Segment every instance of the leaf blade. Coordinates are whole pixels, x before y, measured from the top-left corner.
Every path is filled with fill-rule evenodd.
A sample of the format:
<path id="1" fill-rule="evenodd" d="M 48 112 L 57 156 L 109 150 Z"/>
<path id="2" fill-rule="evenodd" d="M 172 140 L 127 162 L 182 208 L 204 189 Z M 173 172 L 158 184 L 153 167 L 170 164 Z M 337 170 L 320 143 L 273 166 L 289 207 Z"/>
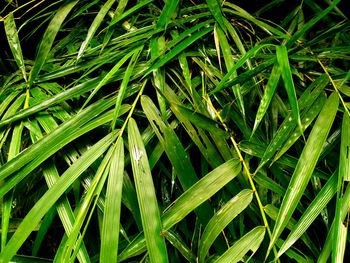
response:
<path id="1" fill-rule="evenodd" d="M 137 195 L 140 209 L 143 228 L 145 235 L 146 243 L 151 263 L 152 262 L 168 262 L 167 256 L 167 252 L 164 239 L 161 235 L 162 227 L 159 210 L 152 177 L 144 145 L 136 123 L 134 119 L 130 119 L 128 125 L 128 131 L 129 146 L 132 168 L 134 176 Z"/>
<path id="2" fill-rule="evenodd" d="M 330 129 L 338 109 L 339 100 L 336 93 L 333 93 L 328 99 L 321 112 L 311 132 L 307 142 L 303 150 L 293 174 L 287 190 L 282 202 L 270 242 L 267 255 L 273 246 L 285 227 L 292 215 L 305 189 L 315 167 L 319 156 L 320 156 L 323 144 L 325 141 Z"/>

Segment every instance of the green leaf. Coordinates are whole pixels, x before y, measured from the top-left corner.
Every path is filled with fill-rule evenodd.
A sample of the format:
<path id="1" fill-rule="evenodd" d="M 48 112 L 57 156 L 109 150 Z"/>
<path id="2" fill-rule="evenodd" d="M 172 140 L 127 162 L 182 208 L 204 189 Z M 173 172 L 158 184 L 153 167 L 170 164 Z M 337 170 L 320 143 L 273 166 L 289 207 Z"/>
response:
<path id="1" fill-rule="evenodd" d="M 73 225 L 75 220 L 75 216 L 72 209 L 67 197 L 61 197 L 61 201 L 56 204 L 56 209 L 66 233 L 68 236 L 72 233 Z M 52 161 L 48 161 L 47 166 L 42 170 L 47 184 L 49 188 L 55 184 L 59 178 L 59 174 L 56 167 Z M 50 116 L 39 116 L 38 120 L 40 124 L 47 133 L 48 133 L 58 127 L 54 119 Z M 43 136 L 39 126 L 36 122 L 27 122 L 26 125 L 30 131 L 33 143 L 42 138 Z M 80 248 L 77 256 L 80 261 L 86 262 L 90 262 L 89 256 L 86 248 L 84 242 Z"/>
<path id="2" fill-rule="evenodd" d="M 268 254 L 285 227 L 292 215 L 302 196 L 311 176 L 316 165 L 322 149 L 322 147 L 326 140 L 330 129 L 333 123 L 336 113 L 337 113 L 339 100 L 336 93 L 332 93 L 328 99 L 317 119 L 310 134 L 306 144 L 298 161 L 285 195 L 283 199 L 269 245 Z"/>
<path id="3" fill-rule="evenodd" d="M 252 255 L 249 257 L 252 257 L 259 247 L 264 238 L 266 228 L 262 226 L 257 226 L 237 241 L 219 258 L 215 261 L 213 262 L 218 263 L 233 263 L 237 262 L 242 261 L 244 256 L 246 255 L 248 251 L 252 250 Z"/>
<path id="4" fill-rule="evenodd" d="M 228 85 L 233 85 L 233 81 L 229 81 L 232 75 L 233 74 L 241 67 L 246 63 L 246 61 L 258 53 L 261 49 L 273 46 L 275 46 L 271 44 L 263 44 L 255 46 L 251 49 L 241 57 L 241 59 L 237 61 L 233 68 L 222 78 L 220 82 L 209 94 L 217 93 L 219 91 L 223 89 Z M 273 61 L 270 61 L 266 66 L 270 66 Z M 258 67 L 257 66 L 254 70 L 254 71 L 258 69 Z M 262 65 L 266 67 L 263 63 Z"/>
<path id="5" fill-rule="evenodd" d="M 334 220 L 328 232 L 327 237 L 321 252 L 319 255 L 318 260 L 319 263 L 324 263 L 328 262 L 328 258 L 332 251 L 333 245 L 333 244 L 337 242 L 334 238 L 335 238 L 336 223 L 339 222 Z M 350 185 L 347 185 L 346 189 L 341 199 L 339 203 L 340 204 L 339 215 L 340 220 L 340 224 L 342 224 L 343 220 L 345 220 L 348 214 L 349 210 L 349 206 L 348 205 L 350 201 Z"/>
<path id="6" fill-rule="evenodd" d="M 302 135 L 302 132 L 304 132 L 314 120 L 317 117 L 326 101 L 326 97 L 322 94 L 312 105 L 308 111 L 301 115 L 301 124 L 302 130 L 299 129 L 301 128 L 295 128 L 294 131 L 289 134 L 289 140 L 285 141 L 282 147 L 276 154 L 272 162 L 274 162 L 280 158 Z"/>
<path id="7" fill-rule="evenodd" d="M 144 76 L 148 75 L 149 73 L 158 68 L 161 67 L 167 63 L 186 48 L 196 41 L 204 36 L 213 30 L 211 26 L 200 31 L 196 32 L 186 39 L 181 42 L 181 43 L 177 45 L 162 57 L 158 60 L 145 72 L 144 71 Z"/>
<path id="8" fill-rule="evenodd" d="M 187 245 L 176 232 L 169 230 L 165 231 L 163 231 L 163 233 L 168 242 L 172 244 L 181 254 L 188 262 L 194 263 L 196 262 L 196 258 L 192 251 L 191 250 Z"/>
<path id="9" fill-rule="evenodd" d="M 276 47 L 276 53 L 277 59 L 280 69 L 281 74 L 287 93 L 294 119 L 296 120 L 299 126 L 300 130 L 301 132 L 302 130 L 301 121 L 300 119 L 299 108 L 296 95 L 296 91 L 293 80 L 290 66 L 288 57 L 288 53 L 287 48 L 283 45 Z"/>
<path id="10" fill-rule="evenodd" d="M 331 2 L 329 6 L 325 9 L 319 12 L 316 17 L 312 18 L 309 22 L 305 23 L 303 27 L 292 36 L 289 40 L 286 45 L 287 47 L 291 47 L 296 41 L 308 31 L 319 21 L 327 15 L 331 10 L 335 8 L 337 4 L 339 4 L 341 0 L 333 0 L 335 1 Z"/>
<path id="11" fill-rule="evenodd" d="M 218 0 L 206 0 L 209 9 L 211 13 L 220 26 L 223 31 L 226 32 L 225 18 L 224 17 L 221 9 L 221 5 L 220 5 Z"/>
<path id="12" fill-rule="evenodd" d="M 16 26 L 13 14 L 11 11 L 6 17 L 4 21 L 4 25 L 6 34 L 11 51 L 15 59 L 17 65 L 20 70 L 21 70 L 24 80 L 27 81 L 27 77 L 25 67 L 20 41 L 18 36 L 18 32 Z"/>
<path id="13" fill-rule="evenodd" d="M 343 195 L 343 191 L 346 180 L 348 182 L 350 177 L 349 172 L 350 172 L 349 165 L 349 148 L 350 138 L 349 133 L 350 121 L 348 113 L 344 111 L 343 117 L 341 135 L 341 141 L 340 152 L 338 177 L 337 196 L 336 208 L 334 220 L 334 237 L 332 257 L 332 262 L 343 262 L 346 244 L 347 228 L 347 224 L 344 224 L 342 220 L 341 215 L 342 202 L 345 202 Z"/>
<path id="14" fill-rule="evenodd" d="M 132 52 L 132 57 L 125 72 L 116 100 L 114 112 L 114 116 L 111 126 L 112 124 L 112 129 L 116 128 L 114 127 L 116 123 L 117 118 L 119 115 L 122 104 L 122 102 L 125 97 L 130 79 L 134 71 L 135 63 L 136 65 L 139 56 L 143 48 L 143 46 L 139 47 L 140 48 L 135 49 L 133 53 Z"/>
<path id="15" fill-rule="evenodd" d="M 68 14 L 76 4 L 79 0 L 75 0 L 67 3 L 57 10 L 55 15 L 48 26 L 40 43 L 35 61 L 29 77 L 29 85 L 31 86 L 36 79 L 46 60 L 54 41 L 57 34 L 60 29 L 63 22 Z"/>
<path id="16" fill-rule="evenodd" d="M 263 155 L 259 165 L 256 171 L 260 170 L 273 156 L 276 152 L 278 150 L 283 147 L 285 143 L 291 135 L 291 133 L 297 126 L 295 122 L 293 122 L 292 114 L 288 114 L 280 126 L 278 130 L 270 142 L 265 151 Z M 300 98 L 299 103 L 300 109 L 308 108 L 314 104 L 316 99 L 317 99 L 326 86 L 328 82 L 327 78 L 325 76 L 321 76 L 314 81 L 304 92 Z M 315 112 L 312 108 L 309 112 Z M 318 109 L 318 106 L 314 107 Z M 273 159 L 277 161 L 277 158 Z M 305 117 L 305 122 L 307 122 L 306 119 Z"/>
<path id="17" fill-rule="evenodd" d="M 163 215 L 163 226 L 166 230 L 170 228 L 180 221 L 188 214 L 222 188 L 229 182 L 239 174 L 241 170 L 241 166 L 239 160 L 235 159 L 231 159 L 218 167 L 209 173 L 201 179 L 194 185 L 173 202 Z"/>
<path id="18" fill-rule="evenodd" d="M 277 63 L 276 63 L 272 69 L 270 76 L 266 85 L 266 86 L 263 97 L 261 99 L 258 110 L 256 116 L 253 130 L 251 136 L 252 137 L 264 116 L 270 104 L 271 100 L 273 97 L 279 81 L 281 73 L 280 68 Z"/>
<path id="19" fill-rule="evenodd" d="M 42 218 L 46 213 L 79 176 L 103 153 L 115 138 L 115 134 L 109 134 L 97 143 L 81 156 L 81 158 L 76 162 L 57 180 L 56 184 L 49 189 L 35 204 L 23 220 L 0 255 L 0 261 L 5 262 L 9 262 Z"/>
<path id="20" fill-rule="evenodd" d="M 203 262 L 211 246 L 214 242 L 217 237 L 229 223 L 247 207 L 251 203 L 253 196 L 252 190 L 245 189 L 243 190 L 226 203 L 220 210 L 216 212 L 204 229 L 202 236 L 200 240 L 198 252 L 198 262 Z"/>
<path id="21" fill-rule="evenodd" d="M 136 190 L 141 214 L 142 223 L 146 241 L 148 253 L 151 262 L 168 262 L 167 253 L 164 237 L 161 236 L 162 226 L 158 205 L 152 177 L 145 148 L 136 123 L 134 119 L 130 119 L 128 125 L 128 129 L 129 149 Z"/>
<path id="22" fill-rule="evenodd" d="M 152 127 L 168 157 L 179 180 L 183 189 L 188 190 L 192 186 L 198 181 L 197 175 L 188 155 L 185 150 L 180 140 L 173 129 L 161 119 L 160 114 L 158 110 L 153 103 L 149 97 L 143 96 L 141 98 L 141 104 L 144 111 Z M 211 214 L 211 210 L 210 205 L 206 204 L 199 208 L 197 212 L 202 224 L 206 224 L 208 221 Z"/>
<path id="23" fill-rule="evenodd" d="M 341 136 L 341 142 L 339 168 L 339 173 L 340 175 L 339 180 L 350 181 L 350 120 L 349 115 L 345 112 L 344 112 L 342 125 Z"/>
<path id="24" fill-rule="evenodd" d="M 221 48 L 225 63 L 227 71 L 228 72 L 230 72 L 233 67 L 234 67 L 233 56 L 231 52 L 231 48 L 227 38 L 223 31 L 218 27 L 215 28 L 217 33 L 219 43 Z M 232 87 L 235 96 L 238 101 L 237 105 L 241 112 L 244 117 L 245 117 L 245 111 L 243 98 L 240 85 L 238 84 L 237 84 Z M 232 76 L 231 74 L 229 81 L 237 77 L 237 72 L 232 72 Z"/>
<path id="25" fill-rule="evenodd" d="M 297 222 L 292 228 L 290 233 L 281 246 L 278 252 L 278 258 L 293 245 L 305 232 L 308 228 L 314 221 L 321 212 L 328 204 L 336 193 L 337 179 L 336 172 L 327 182 L 312 202 L 303 213 L 303 214 Z"/>
<path id="26" fill-rule="evenodd" d="M 167 26 L 171 20 L 172 19 L 176 17 L 176 10 L 179 3 L 179 0 L 173 0 L 171 1 L 167 1 L 166 0 L 165 5 L 158 19 L 157 25 L 156 28 L 159 29 L 166 29 L 167 27 Z"/>
<path id="27" fill-rule="evenodd" d="M 89 96 L 84 103 L 82 107 L 82 109 L 86 106 L 97 92 L 113 78 L 116 73 L 125 62 L 131 57 L 136 55 L 142 50 L 138 49 L 135 49 L 137 50 L 133 50 L 127 54 L 116 63 L 113 67 L 103 78 L 94 89 L 92 93 Z M 120 94 L 124 96 L 125 92 L 125 80 L 123 85 L 124 89 Z M 126 84 L 128 83 L 130 76 L 128 78 L 126 75 Z M 129 66 L 133 64 L 133 58 L 132 60 L 129 64 Z M 128 75 L 131 74 L 130 69 L 126 72 L 129 72 Z M 118 96 L 119 100 L 118 106 L 120 102 L 120 98 Z"/>
<path id="28" fill-rule="evenodd" d="M 86 38 L 81 45 L 77 56 L 77 60 L 79 60 L 83 55 L 85 50 L 88 46 L 90 42 L 94 36 L 99 26 L 100 26 L 104 19 L 106 15 L 112 6 L 114 4 L 115 0 L 108 0 L 108 1 L 104 3 L 104 4 L 99 11 L 89 28 Z"/>
<path id="29" fill-rule="evenodd" d="M 119 238 L 120 218 L 121 208 L 122 188 L 123 184 L 124 162 L 124 146 L 123 141 L 121 137 L 119 137 L 116 143 L 115 148 L 113 154 L 111 158 L 111 163 L 108 178 L 107 189 L 105 199 L 105 206 L 104 210 L 102 227 L 101 240 L 100 262 L 117 262 L 118 244 Z"/>

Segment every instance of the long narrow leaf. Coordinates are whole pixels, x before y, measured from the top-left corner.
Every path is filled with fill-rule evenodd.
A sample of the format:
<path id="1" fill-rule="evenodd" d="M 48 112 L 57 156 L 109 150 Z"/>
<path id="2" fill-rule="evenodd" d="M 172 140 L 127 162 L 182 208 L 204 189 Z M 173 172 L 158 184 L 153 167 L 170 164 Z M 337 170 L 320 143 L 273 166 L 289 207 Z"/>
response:
<path id="1" fill-rule="evenodd" d="M 58 10 L 48 26 L 41 41 L 35 61 L 29 77 L 29 85 L 32 85 L 36 79 L 46 60 L 52 46 L 55 38 L 57 34 L 60 29 L 63 22 L 68 14 L 76 4 L 79 0 L 75 0 L 67 3 Z"/>
<path id="2" fill-rule="evenodd" d="M 112 156 L 111 161 L 110 169 L 108 179 L 107 190 L 105 200 L 105 207 L 102 226 L 101 243 L 100 262 L 117 262 L 118 244 L 119 238 L 120 218 L 121 208 L 122 188 L 123 184 L 124 162 L 124 145 L 121 136 L 116 143 L 115 149 Z"/>
<path id="3" fill-rule="evenodd" d="M 249 232 L 240 239 L 234 243 L 234 245 L 227 250 L 220 258 L 213 262 L 218 263 L 235 263 L 241 261 L 250 249 L 252 252 L 251 256 L 255 253 L 260 246 L 260 245 L 263 240 L 265 234 L 266 228 L 262 226 L 258 226 Z"/>
<path id="4" fill-rule="evenodd" d="M 5 17 L 4 24 L 6 34 L 11 51 L 20 70 L 21 70 L 24 80 L 27 81 L 27 77 L 25 67 L 21 46 L 18 35 L 18 33 L 15 22 L 14 17 L 12 12 Z"/>
<path id="5" fill-rule="evenodd" d="M 101 24 L 108 11 L 109 11 L 113 4 L 114 4 L 115 0 L 108 0 L 108 1 L 104 3 L 104 4 L 99 11 L 91 25 L 88 31 L 86 38 L 80 47 L 77 57 L 77 61 L 78 60 L 83 56 L 85 50 L 88 46 L 98 28 Z"/>
<path id="6" fill-rule="evenodd" d="M 240 192 L 223 206 L 211 219 L 205 228 L 202 235 L 199 246 L 198 257 L 198 262 L 204 262 L 205 257 L 208 252 L 210 247 L 222 230 L 238 215 L 251 203 L 253 196 L 253 191 L 245 189 Z"/>
<path id="7" fill-rule="evenodd" d="M 71 185 L 81 174 L 83 172 L 103 153 L 115 138 L 115 134 L 109 134 L 92 147 L 76 162 L 64 173 L 56 183 L 56 184 L 49 189 L 34 206 L 26 216 L 0 255 L 0 261 L 5 262 L 9 262 L 42 218 L 45 214 Z"/>
<path id="8" fill-rule="evenodd" d="M 159 210 L 151 173 L 144 145 L 136 123 L 133 119 L 129 119 L 128 130 L 129 147 L 132 167 L 134 176 L 136 189 L 141 215 L 142 223 L 149 255 L 151 262 L 168 262 L 167 253 L 164 237 L 161 236 L 162 226 Z"/>
<path id="9" fill-rule="evenodd" d="M 268 253 L 270 251 L 287 224 L 300 200 L 307 185 L 320 155 L 323 145 L 327 138 L 327 136 L 332 125 L 336 114 L 337 113 L 339 100 L 336 93 L 333 93 L 328 99 L 321 112 L 310 134 L 307 142 L 300 157 L 291 179 L 286 193 L 283 199 L 269 245 Z"/>

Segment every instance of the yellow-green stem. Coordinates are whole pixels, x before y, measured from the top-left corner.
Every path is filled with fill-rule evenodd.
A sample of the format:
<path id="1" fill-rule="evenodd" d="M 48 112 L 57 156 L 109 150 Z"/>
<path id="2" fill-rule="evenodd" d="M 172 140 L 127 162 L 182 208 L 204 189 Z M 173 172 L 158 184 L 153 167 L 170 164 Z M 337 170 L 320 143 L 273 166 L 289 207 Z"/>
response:
<path id="1" fill-rule="evenodd" d="M 267 219 L 264 209 L 264 207 L 262 203 L 259 195 L 256 188 L 251 174 L 247 165 L 242 155 L 237 143 L 234 138 L 230 135 L 230 139 L 236 151 L 241 163 L 242 163 L 244 171 L 246 174 L 248 178 L 250 184 L 253 191 L 258 204 L 264 225 L 266 227 L 268 234 L 271 240 L 272 235 Z M 215 112 L 215 114 L 226 131 L 229 131 L 228 127 L 227 127 L 218 111 L 217 111 L 208 98 L 203 97 L 208 104 L 211 109 Z M 277 252 L 275 247 L 274 245 L 273 249 L 276 259 L 277 257 Z"/>

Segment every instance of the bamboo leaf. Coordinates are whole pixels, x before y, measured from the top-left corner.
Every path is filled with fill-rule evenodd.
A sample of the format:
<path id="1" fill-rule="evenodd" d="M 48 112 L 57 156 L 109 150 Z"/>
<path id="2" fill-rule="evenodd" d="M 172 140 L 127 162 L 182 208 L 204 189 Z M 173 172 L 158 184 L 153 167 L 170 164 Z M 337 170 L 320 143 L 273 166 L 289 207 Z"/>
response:
<path id="1" fill-rule="evenodd" d="M 349 172 L 350 172 L 349 167 L 349 140 L 349 128 L 350 124 L 349 115 L 344 111 L 343 117 L 341 135 L 341 141 L 340 152 L 339 167 L 338 178 L 337 195 L 336 208 L 334 220 L 334 237 L 332 257 L 332 262 L 343 262 L 346 244 L 347 229 L 347 225 L 342 221 L 341 214 L 342 202 L 344 202 L 343 191 L 344 185 L 347 180 L 348 182 L 350 177 Z"/>
<path id="2" fill-rule="evenodd" d="M 276 63 L 272 69 L 270 76 L 266 85 L 266 86 L 263 97 L 261 99 L 258 110 L 256 116 L 254 126 L 251 137 L 253 136 L 256 130 L 264 116 L 270 104 L 271 100 L 273 97 L 279 81 L 281 73 L 280 68 L 277 63 Z"/>
<path id="3" fill-rule="evenodd" d="M 272 162 L 274 162 L 280 158 L 302 135 L 302 132 L 304 132 L 319 114 L 322 108 L 325 103 L 326 99 L 324 95 L 321 95 L 310 108 L 308 111 L 301 115 L 301 131 L 300 128 L 295 128 L 294 131 L 289 134 L 289 140 L 285 141 L 282 147 L 276 154 Z"/>
<path id="4" fill-rule="evenodd" d="M 166 230 L 170 228 L 180 221 L 188 214 L 218 191 L 239 174 L 241 170 L 241 166 L 239 160 L 235 159 L 231 159 L 218 167 L 209 173 L 205 176 L 189 189 L 185 192 L 177 199 L 172 204 L 163 215 L 163 226 Z"/>
<path id="5" fill-rule="evenodd" d="M 40 43 L 34 65 L 30 73 L 29 80 L 30 87 L 36 79 L 46 60 L 54 41 L 57 34 L 60 29 L 63 22 L 68 14 L 76 4 L 77 4 L 78 0 L 69 2 L 64 5 L 58 10 L 48 26 Z"/>
<path id="6" fill-rule="evenodd" d="M 181 43 L 177 45 L 162 57 L 153 64 L 144 74 L 144 76 L 148 75 L 149 73 L 158 68 L 166 64 L 167 63 L 186 48 L 196 41 L 204 36 L 213 30 L 211 26 L 200 31 L 196 32 L 192 35 L 186 39 L 181 42 Z"/>
<path id="7" fill-rule="evenodd" d="M 90 42 L 95 34 L 97 30 L 101 24 L 103 22 L 104 18 L 112 6 L 114 4 L 115 0 L 107 0 L 109 1 L 105 2 L 101 9 L 99 11 L 91 25 L 88 31 L 86 38 L 80 47 L 77 57 L 77 60 L 79 60 L 83 55 Z"/>
<path id="8" fill-rule="evenodd" d="M 25 67 L 20 41 L 18 36 L 18 32 L 16 26 L 13 14 L 11 11 L 6 17 L 4 21 L 4 25 L 6 34 L 11 51 L 15 59 L 17 65 L 20 70 L 21 70 L 24 80 L 27 81 L 27 77 Z"/>
<path id="9" fill-rule="evenodd" d="M 208 253 L 209 249 L 214 242 L 217 237 L 224 228 L 238 215 L 251 203 L 253 196 L 252 190 L 243 190 L 230 200 L 211 218 L 209 222 L 206 226 L 204 230 L 199 244 L 198 255 L 198 262 L 204 262 L 205 257 Z"/>
<path id="10" fill-rule="evenodd" d="M 238 83 L 233 83 L 233 81 L 228 80 L 232 77 L 230 76 L 246 63 L 247 60 L 258 53 L 261 49 L 273 46 L 272 44 L 261 44 L 263 45 L 258 45 L 248 51 L 242 56 L 240 60 L 236 62 L 236 63 L 226 75 L 221 79 L 220 83 L 216 86 L 214 90 L 213 90 L 208 94 L 212 94 L 217 92 L 223 89 L 228 85 L 233 85 Z M 264 68 L 271 65 L 270 61 L 265 67 Z M 258 67 L 253 70 L 255 71 L 259 69 L 259 68 Z M 260 65 L 261 66 L 264 64 Z"/>
<path id="11" fill-rule="evenodd" d="M 103 153 L 115 138 L 115 134 L 110 134 L 101 140 L 92 147 L 60 177 L 56 184 L 49 189 L 33 207 L 23 220 L 0 255 L 0 261 L 5 262 L 9 262 L 16 253 L 26 239 L 49 209 L 50 209 L 72 183 Z"/>
<path id="12" fill-rule="evenodd" d="M 257 226 L 259 227 L 256 227 L 234 243 L 234 245 L 229 248 L 220 258 L 213 262 L 218 263 L 233 263 L 241 261 L 248 251 L 252 250 L 252 254 L 250 257 L 257 251 L 264 237 L 266 229 L 262 226 Z"/>
<path id="13" fill-rule="evenodd" d="M 331 200 L 336 193 L 337 179 L 336 174 L 332 174 L 334 175 L 329 179 L 325 185 L 305 211 L 301 217 L 293 227 L 290 233 L 286 239 L 281 246 L 278 252 L 278 258 L 293 245 L 303 234 L 314 221 L 321 212 L 327 205 Z"/>
<path id="14" fill-rule="evenodd" d="M 297 103 L 296 91 L 292 77 L 291 69 L 289 64 L 287 48 L 283 45 L 276 47 L 276 53 L 277 59 L 280 69 L 281 74 L 287 93 L 294 119 L 296 120 L 299 126 L 301 132 L 302 130 L 298 102 Z"/>
<path id="15" fill-rule="evenodd" d="M 350 129 L 350 119 L 347 113 L 345 112 L 343 116 L 342 128 L 341 133 L 341 143 L 340 154 L 339 169 L 339 173 L 340 175 L 339 180 L 350 181 Z"/>
<path id="16" fill-rule="evenodd" d="M 142 223 L 149 255 L 151 262 L 168 262 L 166 246 L 165 245 L 165 241 L 161 234 L 162 226 L 155 190 L 146 152 L 143 142 L 136 123 L 133 119 L 129 119 L 128 130 L 129 148 L 132 167 L 141 215 Z"/>
<path id="17" fill-rule="evenodd" d="M 326 140 L 327 136 L 332 125 L 336 114 L 337 113 L 339 100 L 336 93 L 333 93 L 328 99 L 317 119 L 310 134 L 307 142 L 298 161 L 287 190 L 282 202 L 270 242 L 268 252 L 270 251 L 291 217 L 303 194 L 315 167 L 321 152 L 323 145 Z"/>
<path id="18" fill-rule="evenodd" d="M 288 114 L 280 126 L 274 137 L 272 139 L 266 149 L 263 155 L 260 163 L 256 171 L 262 168 L 272 157 L 280 148 L 282 148 L 286 141 L 290 138 L 290 134 L 297 126 L 295 122 L 293 122 L 292 114 Z M 299 105 L 301 109 L 307 108 L 314 104 L 315 101 L 327 85 L 328 81 L 325 76 L 321 76 L 314 81 L 305 91 L 302 95 L 299 100 Z M 311 112 L 315 111 L 312 108 L 310 111 Z M 318 106 L 314 107 L 318 109 Z M 277 161 L 277 158 L 273 159 Z M 306 119 L 305 117 L 305 122 L 307 122 Z"/>
<path id="19" fill-rule="evenodd" d="M 101 243 L 100 262 L 117 262 L 118 244 L 119 239 L 120 219 L 121 207 L 122 189 L 123 183 L 124 161 L 124 146 L 123 141 L 121 137 L 119 137 L 116 143 L 115 148 L 113 154 L 111 158 L 111 162 L 108 179 L 106 195 L 105 200 L 105 208 L 103 218 L 101 238 Z"/>
<path id="20" fill-rule="evenodd" d="M 303 27 L 292 36 L 289 40 L 286 45 L 287 47 L 291 47 L 296 41 L 308 31 L 319 21 L 324 17 L 333 9 L 340 3 L 340 0 L 333 0 L 327 8 L 319 12 L 316 17 L 312 18 L 309 22 L 305 23 Z"/>

